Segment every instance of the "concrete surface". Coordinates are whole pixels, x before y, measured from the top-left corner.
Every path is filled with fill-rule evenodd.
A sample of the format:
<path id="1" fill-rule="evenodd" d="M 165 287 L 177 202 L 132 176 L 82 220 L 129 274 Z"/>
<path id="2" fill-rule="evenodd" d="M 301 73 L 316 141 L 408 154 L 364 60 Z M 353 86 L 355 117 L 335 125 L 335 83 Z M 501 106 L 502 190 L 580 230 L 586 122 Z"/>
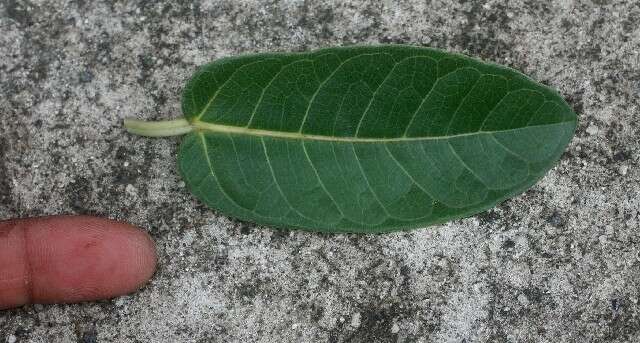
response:
<path id="1" fill-rule="evenodd" d="M 640 2 L 632 0 L 486 1 L 421 0 L 409 1 L 259 1 L 253 0 L 170 1 L 2 0 L 0 10 L 0 218 L 69 213 L 97 214 L 128 221 L 147 229 L 156 240 L 160 256 L 159 270 L 151 283 L 137 294 L 104 302 L 75 305 L 30 306 L 0 313 L 0 342 L 546 342 L 640 342 L 640 172 Z M 178 139 L 151 140 L 125 134 L 121 126 L 122 117 L 167 118 L 178 117 L 181 88 L 196 66 L 220 57 L 249 52 L 302 50 L 326 46 L 381 42 L 425 45 L 462 52 L 512 66 L 560 90 L 579 114 L 579 131 L 558 165 L 533 189 L 481 215 L 432 228 L 378 236 L 328 235 L 266 229 L 221 216 L 204 208 L 187 192 L 176 171 L 175 158 Z"/>

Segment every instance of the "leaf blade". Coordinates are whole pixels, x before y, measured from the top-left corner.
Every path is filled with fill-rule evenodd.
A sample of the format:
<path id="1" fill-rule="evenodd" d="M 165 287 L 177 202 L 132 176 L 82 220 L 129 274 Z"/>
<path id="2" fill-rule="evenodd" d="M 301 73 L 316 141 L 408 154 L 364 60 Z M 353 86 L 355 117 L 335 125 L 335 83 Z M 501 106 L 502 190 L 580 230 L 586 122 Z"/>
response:
<path id="1" fill-rule="evenodd" d="M 186 88 L 183 100 L 184 114 L 196 131 L 187 137 L 180 152 L 180 170 L 195 195 L 213 208 L 238 218 L 273 226 L 336 232 L 379 232 L 426 226 L 476 213 L 525 190 L 551 168 L 570 140 L 576 125 L 576 116 L 556 92 L 536 83 L 516 71 L 431 49 L 400 46 L 327 48 L 309 53 L 252 55 L 210 64 L 199 71 Z M 201 159 L 209 160 L 209 177 L 191 165 L 202 167 Z M 193 149 L 193 136 L 199 136 L 202 148 Z M 256 68 L 266 72 L 249 75 Z M 265 174 L 271 175 L 272 183 L 265 181 Z M 214 183 L 219 173 L 223 182 Z M 207 146 L 217 149 L 212 155 Z"/>

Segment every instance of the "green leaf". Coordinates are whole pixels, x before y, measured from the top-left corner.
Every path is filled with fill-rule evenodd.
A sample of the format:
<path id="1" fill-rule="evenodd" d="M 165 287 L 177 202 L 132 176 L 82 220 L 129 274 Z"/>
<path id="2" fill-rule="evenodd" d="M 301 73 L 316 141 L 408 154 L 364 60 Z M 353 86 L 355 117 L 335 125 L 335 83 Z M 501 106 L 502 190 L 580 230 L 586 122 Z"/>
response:
<path id="1" fill-rule="evenodd" d="M 184 119 L 166 123 L 126 122 L 130 132 L 153 136 L 173 135 L 191 131 L 183 140 L 178 159 L 180 171 L 192 192 L 210 207 L 230 216 L 271 226 L 333 232 L 381 232 L 423 227 L 475 214 L 528 189 L 554 165 L 573 135 L 577 118 L 564 100 L 554 91 L 511 69 L 432 49 L 391 45 L 387 46 L 331 48 L 305 53 L 257 54 L 223 59 L 202 67 L 186 86 L 182 105 Z"/>

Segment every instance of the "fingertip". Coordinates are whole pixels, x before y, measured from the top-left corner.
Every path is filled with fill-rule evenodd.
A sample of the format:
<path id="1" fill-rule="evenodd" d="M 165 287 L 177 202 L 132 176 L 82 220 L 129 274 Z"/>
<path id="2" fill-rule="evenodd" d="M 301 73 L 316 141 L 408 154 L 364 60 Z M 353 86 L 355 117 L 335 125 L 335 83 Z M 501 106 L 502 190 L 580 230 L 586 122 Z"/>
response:
<path id="1" fill-rule="evenodd" d="M 157 254 L 154 242 L 147 232 L 139 228 L 129 224 L 120 222 L 111 222 L 112 226 L 120 225 L 121 234 L 114 229 L 111 243 L 114 249 L 119 249 L 121 255 L 117 257 L 123 267 L 128 265 L 128 281 L 128 285 L 123 284 L 123 289 L 126 293 L 136 290 L 145 284 L 153 275 L 155 271 L 157 263 Z M 124 286 L 129 286 L 127 291 Z M 123 276 L 123 280 L 127 279 Z"/>

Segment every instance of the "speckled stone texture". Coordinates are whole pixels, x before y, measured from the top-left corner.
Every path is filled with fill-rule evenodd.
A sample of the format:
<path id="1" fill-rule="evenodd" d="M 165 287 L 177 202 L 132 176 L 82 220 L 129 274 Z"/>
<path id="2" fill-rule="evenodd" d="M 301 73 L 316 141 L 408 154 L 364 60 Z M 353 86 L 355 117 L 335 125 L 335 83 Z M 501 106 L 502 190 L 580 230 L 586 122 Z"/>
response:
<path id="1" fill-rule="evenodd" d="M 76 213 L 100 215 L 131 222 L 148 230 L 158 244 L 159 270 L 150 284 L 136 294 L 104 302 L 73 305 L 30 306 L 0 313 L 0 342 L 636 342 L 640 342 L 640 122 L 640 2 L 634 0 L 482 1 L 425 0 L 405 1 L 333 1 L 255 0 L 169 1 L 3 0 L 0 4 L 0 218 Z M 516 68 L 561 92 L 580 116 L 577 133 L 558 165 L 531 190 L 485 213 L 432 228 L 385 235 L 331 235 L 269 229 L 221 216 L 205 208 L 191 196 L 177 174 L 176 155 L 179 138 L 152 140 L 126 134 L 121 125 L 125 116 L 153 119 L 178 117 L 181 89 L 197 66 L 217 58 L 249 52 L 298 51 L 327 46 L 376 43 L 408 43 L 461 52 Z"/>

